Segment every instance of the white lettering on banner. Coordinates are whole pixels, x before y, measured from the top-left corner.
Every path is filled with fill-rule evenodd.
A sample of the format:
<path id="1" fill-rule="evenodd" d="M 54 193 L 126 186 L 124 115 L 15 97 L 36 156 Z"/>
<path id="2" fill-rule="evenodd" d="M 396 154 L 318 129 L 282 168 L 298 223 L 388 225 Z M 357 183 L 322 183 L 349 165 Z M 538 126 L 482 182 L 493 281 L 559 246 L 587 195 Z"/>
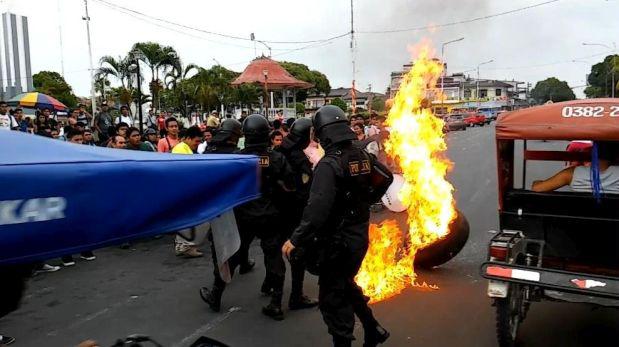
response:
<path id="1" fill-rule="evenodd" d="M 610 117 L 619 117 L 619 105 L 614 106 L 610 106 L 608 111 L 606 111 L 604 106 L 588 106 L 584 107 L 578 106 L 566 106 L 562 108 L 562 117 L 567 118 L 597 118 L 604 117 L 607 112 Z"/>
<path id="2" fill-rule="evenodd" d="M 62 197 L 51 197 L 47 198 L 37 198 L 25 200 L 12 200 L 0 201 L 0 225 L 18 224 L 32 222 L 39 222 L 65 218 L 66 199 Z"/>

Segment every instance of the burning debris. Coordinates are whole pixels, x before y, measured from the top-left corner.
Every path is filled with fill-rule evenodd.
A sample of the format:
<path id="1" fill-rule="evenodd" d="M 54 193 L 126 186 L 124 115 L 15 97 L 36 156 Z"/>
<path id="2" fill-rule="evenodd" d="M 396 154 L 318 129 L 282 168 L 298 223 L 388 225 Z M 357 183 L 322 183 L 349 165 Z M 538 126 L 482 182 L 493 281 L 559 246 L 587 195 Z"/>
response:
<path id="1" fill-rule="evenodd" d="M 432 58 L 428 44 L 420 48 L 413 66 L 402 82 L 386 120 L 391 133 L 385 144 L 386 153 L 399 165 L 404 182 L 398 196 L 406 208 L 407 214 L 407 230 L 402 230 L 394 220 L 385 221 L 379 225 L 371 225 L 369 234 L 370 246 L 356 281 L 372 302 L 378 302 L 398 294 L 408 286 L 413 286 L 437 290 L 437 286 L 420 285 L 415 282 L 414 262 L 416 253 L 421 249 L 434 243 L 448 234 L 450 225 L 456 216 L 452 185 L 446 180 L 446 175 L 451 163 L 443 155 L 447 147 L 443 135 L 443 121 L 432 113 L 429 99 L 437 96 L 440 91 L 435 87 L 443 71 L 442 63 Z"/>

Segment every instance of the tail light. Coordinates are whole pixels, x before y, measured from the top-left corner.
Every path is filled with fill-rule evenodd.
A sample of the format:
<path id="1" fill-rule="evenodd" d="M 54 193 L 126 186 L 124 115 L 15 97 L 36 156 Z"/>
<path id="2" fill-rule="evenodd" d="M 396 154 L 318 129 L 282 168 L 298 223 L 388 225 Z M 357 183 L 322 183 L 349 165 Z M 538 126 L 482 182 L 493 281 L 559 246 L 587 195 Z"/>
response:
<path id="1" fill-rule="evenodd" d="M 490 248 L 489 254 L 492 260 L 499 260 L 503 261 L 507 260 L 508 254 L 508 248 L 503 246 L 497 245 L 491 245 Z"/>

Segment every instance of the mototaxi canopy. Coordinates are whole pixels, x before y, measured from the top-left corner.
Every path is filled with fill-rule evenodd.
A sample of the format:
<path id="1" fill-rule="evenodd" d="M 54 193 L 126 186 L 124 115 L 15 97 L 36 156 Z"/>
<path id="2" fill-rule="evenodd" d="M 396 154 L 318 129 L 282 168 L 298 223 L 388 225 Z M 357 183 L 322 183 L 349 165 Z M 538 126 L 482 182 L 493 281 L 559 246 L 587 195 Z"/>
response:
<path id="1" fill-rule="evenodd" d="M 508 112 L 499 116 L 496 125 L 496 140 L 576 140 L 615 141 L 619 140 L 619 98 L 601 98 L 599 99 L 588 99 L 554 103 Z"/>
<path id="2" fill-rule="evenodd" d="M 79 145 L 13 131 L 0 131 L 0 264 L 29 263 L 121 243 L 131 240 L 176 231 L 206 222 L 240 204 L 259 197 L 258 162 L 257 157 L 244 155 L 185 155 L 124 150 Z"/>

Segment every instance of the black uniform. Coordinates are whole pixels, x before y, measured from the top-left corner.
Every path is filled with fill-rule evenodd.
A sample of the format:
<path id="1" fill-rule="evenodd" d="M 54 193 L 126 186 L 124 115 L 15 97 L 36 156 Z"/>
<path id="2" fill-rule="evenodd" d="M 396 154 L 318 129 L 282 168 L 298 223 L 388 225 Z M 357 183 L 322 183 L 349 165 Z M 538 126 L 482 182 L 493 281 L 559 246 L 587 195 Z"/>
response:
<path id="1" fill-rule="evenodd" d="M 303 212 L 308 200 L 312 182 L 313 170 L 311 163 L 303 151 L 308 145 L 310 141 L 311 120 L 307 119 L 299 119 L 292 125 L 290 133 L 284 140 L 279 150 L 284 154 L 290 165 L 294 173 L 295 183 L 295 191 L 291 192 L 287 192 L 281 200 L 283 203 L 280 209 L 282 216 L 281 220 L 284 225 L 286 234 L 286 238 L 289 238 L 294 230 L 299 224 L 302 218 Z M 315 307 L 319 302 L 309 298 L 303 294 L 303 285 L 306 268 L 303 259 L 294 257 L 290 259 L 291 269 L 291 283 L 292 285 L 289 304 L 290 309 L 298 309 Z"/>
<path id="2" fill-rule="evenodd" d="M 285 264 L 281 252 L 281 248 L 288 235 L 280 218 L 281 216 L 275 196 L 281 196 L 281 190 L 291 190 L 294 186 L 294 175 L 283 154 L 272 150 L 265 144 L 259 145 L 248 145 L 238 154 L 250 154 L 258 156 L 261 169 L 261 197 L 241 205 L 235 208 L 235 213 L 240 234 L 246 233 L 250 229 L 261 241 L 261 247 L 263 251 L 266 271 L 265 283 L 263 289 L 268 288 L 272 289 L 272 300 L 271 304 L 279 309 L 277 320 L 283 318 L 281 314 L 281 303 L 285 274 Z"/>
<path id="3" fill-rule="evenodd" d="M 369 154 L 353 145 L 352 141 L 355 136 L 345 122 L 345 116 L 337 107 L 324 106 L 314 118 L 314 126 L 321 143 L 325 148 L 325 155 L 315 168 L 308 204 L 304 211 L 302 221 L 293 234 L 290 240 L 295 247 L 309 246 L 317 242 L 321 252 L 319 270 L 319 306 L 325 322 L 336 346 L 350 346 L 353 339 L 354 315 L 358 316 L 364 328 L 366 346 L 374 346 L 385 341 L 389 334 L 379 326 L 367 304 L 368 299 L 354 280 L 366 253 L 368 246 L 369 208 L 375 198 L 372 194 L 372 167 L 374 160 Z M 323 125 L 325 115 L 334 117 Z"/>

